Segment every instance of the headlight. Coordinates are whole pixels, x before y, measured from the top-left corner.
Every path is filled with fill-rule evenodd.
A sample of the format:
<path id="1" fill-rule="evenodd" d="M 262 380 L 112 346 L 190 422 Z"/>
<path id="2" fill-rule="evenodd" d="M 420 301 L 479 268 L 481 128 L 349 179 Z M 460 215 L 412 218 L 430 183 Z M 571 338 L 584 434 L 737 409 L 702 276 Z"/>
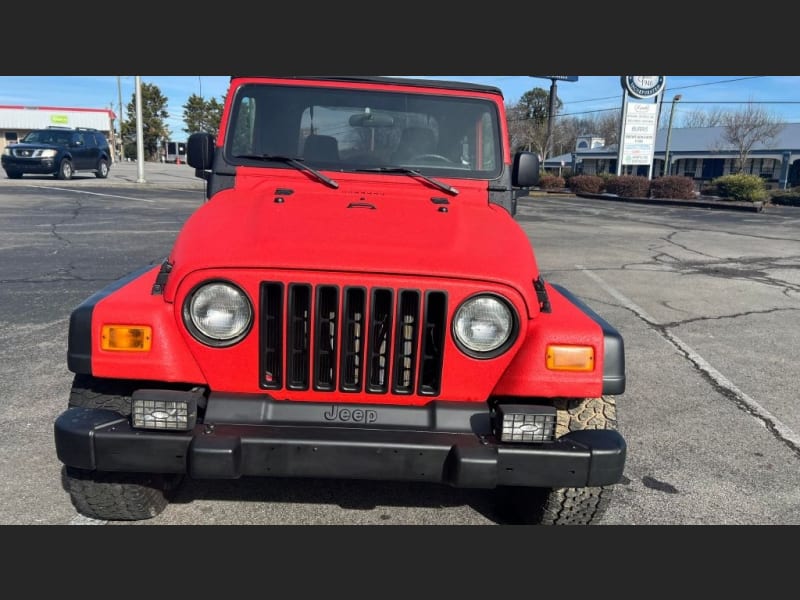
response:
<path id="1" fill-rule="evenodd" d="M 3 155 L 7 156 L 11 156 L 11 148 L 9 147 L 5 147 L 3 151 Z"/>
<path id="2" fill-rule="evenodd" d="M 202 284 L 193 290 L 185 300 L 183 310 L 184 322 L 194 337 L 204 344 L 218 347 L 232 345 L 244 338 L 249 331 L 253 321 L 253 310 L 250 300 L 242 290 L 229 282 L 215 281 Z"/>
<path id="3" fill-rule="evenodd" d="M 55 149 L 45 149 L 40 151 L 39 150 L 40 154 L 39 155 L 43 158 L 52 158 L 56 156 L 57 152 Z"/>
<path id="4" fill-rule="evenodd" d="M 492 358 L 504 352 L 513 342 L 516 336 L 517 329 L 515 312 L 507 301 L 495 295 L 482 294 L 468 299 L 456 311 L 453 323 L 453 334 L 456 342 L 460 349 L 468 355 L 477 358 Z"/>

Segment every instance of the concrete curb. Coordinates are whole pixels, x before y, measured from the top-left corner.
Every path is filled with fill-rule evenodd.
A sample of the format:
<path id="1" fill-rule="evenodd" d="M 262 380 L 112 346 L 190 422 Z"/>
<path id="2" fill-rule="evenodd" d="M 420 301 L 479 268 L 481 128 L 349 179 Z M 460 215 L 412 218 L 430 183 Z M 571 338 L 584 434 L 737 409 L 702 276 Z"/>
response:
<path id="1" fill-rule="evenodd" d="M 679 206 L 697 208 L 729 210 L 751 212 L 761 212 L 764 207 L 764 202 L 718 201 L 696 200 L 629 198 L 599 194 L 573 193 L 558 192 L 550 193 L 539 192 L 530 194 L 526 197 L 561 195 L 572 197 L 577 197 L 643 205 L 656 206 L 660 205 L 667 206 Z M 517 199 L 526 198 L 522 196 Z"/>

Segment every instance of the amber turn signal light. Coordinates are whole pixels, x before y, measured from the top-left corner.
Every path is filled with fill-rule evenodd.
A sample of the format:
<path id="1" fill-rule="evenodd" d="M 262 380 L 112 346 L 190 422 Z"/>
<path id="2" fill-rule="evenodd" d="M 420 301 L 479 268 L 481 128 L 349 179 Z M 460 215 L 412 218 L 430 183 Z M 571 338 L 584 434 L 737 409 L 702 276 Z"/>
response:
<path id="1" fill-rule="evenodd" d="M 568 371 L 592 371 L 594 368 L 594 348 L 590 346 L 558 345 L 552 344 L 547 346 L 546 355 L 546 367 L 551 370 Z"/>
<path id="2" fill-rule="evenodd" d="M 150 350 L 152 341 L 152 328 L 148 326 L 138 325 L 106 325 L 102 327 L 101 347 L 103 350 L 118 351 L 143 352 Z"/>

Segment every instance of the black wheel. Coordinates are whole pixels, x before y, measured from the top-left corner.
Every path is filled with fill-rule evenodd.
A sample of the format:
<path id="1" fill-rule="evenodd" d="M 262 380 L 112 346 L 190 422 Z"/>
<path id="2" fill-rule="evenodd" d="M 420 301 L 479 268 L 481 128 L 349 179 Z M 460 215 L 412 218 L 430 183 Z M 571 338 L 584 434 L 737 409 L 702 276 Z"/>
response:
<path id="1" fill-rule="evenodd" d="M 65 467 L 66 486 L 73 505 L 80 514 L 98 520 L 143 520 L 157 516 L 165 509 L 169 502 L 167 492 L 175 486 L 171 476 L 152 474 L 140 474 L 87 471 L 70 467 Z"/>
<path id="2" fill-rule="evenodd" d="M 59 165 L 58 171 L 55 175 L 57 179 L 64 180 L 68 180 L 72 178 L 73 174 L 73 167 L 71 161 L 68 159 L 62 159 Z"/>
<path id="3" fill-rule="evenodd" d="M 502 510 L 514 522 L 529 524 L 554 525 L 587 525 L 598 521 L 606 510 L 612 494 L 612 486 L 600 487 L 556 488 L 535 488 L 509 487 L 498 490 Z M 572 431 L 588 429 L 617 429 L 615 398 L 611 397 L 580 399 L 560 399 L 556 401 L 557 417 L 556 435 L 560 436 Z"/>
<path id="4" fill-rule="evenodd" d="M 20 172 L 15 170 L 10 169 L 6 169 L 6 174 L 9 179 L 19 179 L 24 175 Z"/>
<path id="5" fill-rule="evenodd" d="M 98 178 L 107 178 L 109 171 L 109 165 L 107 159 L 101 159 L 98 164 L 97 168 L 94 175 Z"/>
<path id="6" fill-rule="evenodd" d="M 140 520 L 152 518 L 161 513 L 168 505 L 171 493 L 177 489 L 182 479 L 182 475 L 172 474 L 127 473 L 88 471 L 67 466 L 64 470 L 65 488 L 69 493 L 73 505 L 81 515 L 100 520 Z M 129 416 L 131 412 L 131 395 L 142 383 L 95 378 L 89 375 L 77 374 L 74 378 L 69 400 L 69 407 L 100 408 L 114 411 L 124 416 Z"/>

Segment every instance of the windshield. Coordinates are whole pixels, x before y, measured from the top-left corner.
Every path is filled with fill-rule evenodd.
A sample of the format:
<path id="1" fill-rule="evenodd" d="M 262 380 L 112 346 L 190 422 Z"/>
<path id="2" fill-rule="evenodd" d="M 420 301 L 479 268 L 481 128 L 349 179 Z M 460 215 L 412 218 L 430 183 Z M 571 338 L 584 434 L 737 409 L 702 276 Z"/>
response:
<path id="1" fill-rule="evenodd" d="M 249 157 L 269 155 L 297 158 L 313 168 L 342 171 L 357 171 L 385 167 L 406 167 L 428 175 L 478 179 L 493 179 L 500 175 L 502 160 L 498 115 L 495 104 L 487 100 L 430 94 L 264 84 L 246 84 L 236 91 L 225 143 L 226 159 L 233 164 L 251 164 Z"/>
<path id="2" fill-rule="evenodd" d="M 70 133 L 57 131 L 46 130 L 44 131 L 32 131 L 25 135 L 20 141 L 23 143 L 37 143 L 44 144 L 65 145 L 69 143 Z"/>

